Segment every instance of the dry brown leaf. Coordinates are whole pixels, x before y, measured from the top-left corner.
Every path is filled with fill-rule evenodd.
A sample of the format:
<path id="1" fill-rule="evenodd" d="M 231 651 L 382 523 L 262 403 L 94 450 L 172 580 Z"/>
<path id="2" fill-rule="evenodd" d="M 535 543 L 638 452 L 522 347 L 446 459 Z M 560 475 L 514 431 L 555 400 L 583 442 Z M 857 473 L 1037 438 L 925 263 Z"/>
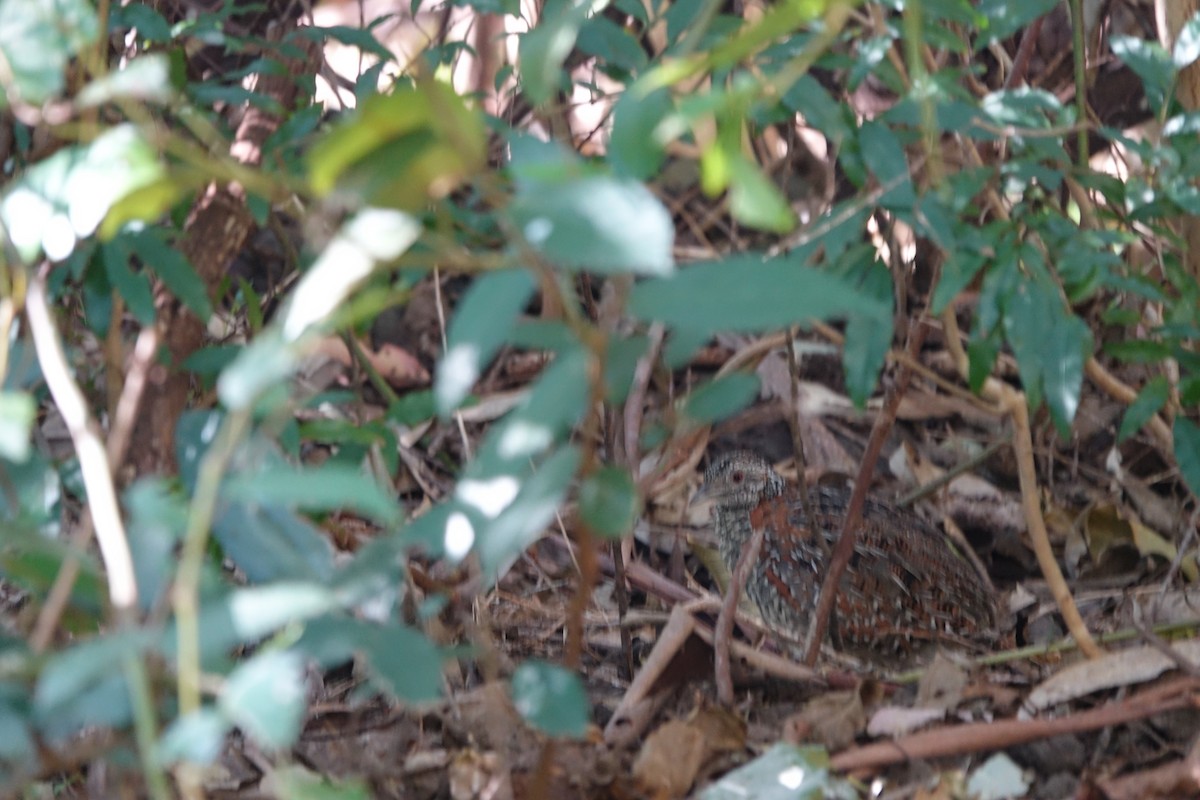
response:
<path id="1" fill-rule="evenodd" d="M 1023 704 L 1019 717 L 1026 720 L 1042 709 L 1098 691 L 1146 682 L 1177 666 L 1177 662 L 1166 654 L 1152 647 L 1144 646 L 1110 653 L 1098 658 L 1074 663 L 1059 671 L 1034 689 Z M 1182 660 L 1193 664 L 1200 663 L 1200 638 L 1170 643 L 1173 650 Z"/>
<path id="2" fill-rule="evenodd" d="M 967 673 L 957 664 L 939 651 L 924 672 L 919 683 L 914 706 L 948 710 L 957 706 L 962 698 L 963 692 L 968 682 Z"/>
<path id="3" fill-rule="evenodd" d="M 842 749 L 854 741 L 857 736 L 866 729 L 867 718 L 860 690 L 847 691 L 830 692 L 815 698 L 807 703 L 803 709 L 790 717 L 784 724 L 784 738 L 793 742 L 815 742 L 823 745 L 830 751 Z"/>
<path id="4" fill-rule="evenodd" d="M 867 727 L 868 736 L 895 738 L 915 731 L 931 723 L 944 719 L 946 715 L 945 709 L 928 707 L 908 708 L 896 706 L 886 706 L 876 710 L 872 715 Z"/>
<path id="5" fill-rule="evenodd" d="M 685 796 L 694 782 L 705 757 L 706 750 L 703 732 L 685 721 L 673 720 L 666 722 L 647 737 L 633 764 L 632 774 L 639 787 L 648 794 L 661 798 Z"/>

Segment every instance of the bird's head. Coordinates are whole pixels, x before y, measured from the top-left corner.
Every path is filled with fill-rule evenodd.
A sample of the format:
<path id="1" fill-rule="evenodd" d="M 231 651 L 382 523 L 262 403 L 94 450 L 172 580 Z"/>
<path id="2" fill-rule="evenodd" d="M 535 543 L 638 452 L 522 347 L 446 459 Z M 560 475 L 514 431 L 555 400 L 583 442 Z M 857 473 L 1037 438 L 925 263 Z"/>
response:
<path id="1" fill-rule="evenodd" d="M 748 451 L 738 451 L 723 455 L 715 459 L 706 470 L 703 483 L 693 501 L 710 500 L 720 509 L 751 509 L 767 498 L 777 496 L 784 491 L 785 481 L 764 458 Z"/>

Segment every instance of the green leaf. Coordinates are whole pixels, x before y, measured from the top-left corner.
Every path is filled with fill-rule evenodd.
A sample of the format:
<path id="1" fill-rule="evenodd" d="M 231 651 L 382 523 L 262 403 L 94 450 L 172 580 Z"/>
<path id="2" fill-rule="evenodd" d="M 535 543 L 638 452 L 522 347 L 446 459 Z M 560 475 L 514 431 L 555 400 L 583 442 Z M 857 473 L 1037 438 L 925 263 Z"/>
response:
<path id="1" fill-rule="evenodd" d="M 1120 443 L 1141 429 L 1165 404 L 1169 397 L 1170 389 L 1169 383 L 1164 376 L 1159 375 L 1149 380 L 1126 410 L 1117 434 L 1117 443 Z"/>
<path id="2" fill-rule="evenodd" d="M 288 652 L 266 651 L 257 654 L 241 664 L 229 675 L 218 698 L 218 707 L 222 713 L 261 745 L 273 750 L 287 747 L 294 743 L 300 732 L 306 706 L 305 666 L 297 654 Z"/>
<path id="3" fill-rule="evenodd" d="M 447 83 L 429 80 L 414 86 L 402 86 L 389 95 L 372 94 L 307 153 L 311 186 L 321 196 L 338 187 L 344 192 L 354 192 L 371 204 L 415 211 L 423 208 L 430 198 L 443 197 L 464 178 L 479 170 L 485 162 L 486 148 L 482 119 L 477 110 L 468 107 Z"/>
<path id="4" fill-rule="evenodd" d="M 264 779 L 262 783 L 265 794 L 289 800 L 369 800 L 373 796 L 362 779 L 338 780 L 311 772 L 296 764 L 275 767 Z"/>
<path id="5" fill-rule="evenodd" d="M 471 523 L 472 516 L 480 528 L 475 536 L 481 571 L 490 580 L 498 576 L 502 569 L 539 538 L 553 519 L 562 502 L 579 466 L 581 454 L 574 445 L 565 445 L 537 467 L 532 476 L 520 482 L 510 474 L 481 479 L 465 476 L 456 487 L 455 498 L 472 512 L 469 516 L 461 512 L 451 515 L 447 522 L 447 529 Z M 520 487 L 509 503 L 502 502 L 511 495 L 513 484 Z"/>
<path id="6" fill-rule="evenodd" d="M 37 410 L 33 397 L 25 392 L 0 391 L 0 459 L 17 462 L 25 462 L 30 453 L 30 435 Z"/>
<path id="7" fill-rule="evenodd" d="M 1143 81 L 1147 101 L 1154 110 L 1161 108 L 1175 77 L 1176 69 L 1171 57 L 1159 43 L 1128 35 L 1115 35 L 1109 38 L 1112 51 Z"/>
<path id="8" fill-rule="evenodd" d="M 509 212 L 528 242 L 552 261 L 568 269 L 587 269 L 605 273 L 631 273 L 659 276 L 671 274 L 674 268 L 672 252 L 674 229 L 670 215 L 659 200 L 642 184 L 632 180 L 603 176 L 521 181 Z"/>
<path id="9" fill-rule="evenodd" d="M 628 472 L 612 467 L 604 467 L 590 474 L 579 489 L 579 509 L 581 517 L 598 535 L 607 538 L 619 538 L 630 532 L 641 511 L 641 503 L 636 486 Z"/>
<path id="10" fill-rule="evenodd" d="M 1038 18 L 1050 12 L 1058 4 L 1058 0 L 1025 0 L 1019 3 L 1015 3 L 1008 0 L 981 0 L 977 7 L 979 13 L 986 17 L 986 24 L 982 26 L 986 36 L 978 37 L 977 48 L 1007 39 Z"/>
<path id="11" fill-rule="evenodd" d="M 1181 28 L 1176 37 L 1172 52 L 1172 62 L 1176 68 L 1182 70 L 1200 58 L 1200 14 L 1194 14 Z"/>
<path id="12" fill-rule="evenodd" d="M 332 572 L 332 549 L 327 537 L 307 520 L 276 504 L 262 506 L 248 503 L 236 503 L 224 509 L 214 521 L 213 534 L 226 556 L 243 571 L 251 583 L 262 583 L 275 580 L 326 580 Z"/>
<path id="13" fill-rule="evenodd" d="M 493 356 L 501 348 L 537 285 L 528 270 L 501 270 L 477 278 L 458 305 L 448 331 L 446 353 L 439 363 L 434 388 L 438 412 L 444 416 L 457 407 L 466 397 Z"/>
<path id="14" fill-rule="evenodd" d="M 214 763 L 221 754 L 225 738 L 231 727 L 230 722 L 213 708 L 202 708 L 196 711 L 177 718 L 166 729 L 155 750 L 155 761 L 164 766 L 183 761 L 202 765 Z"/>
<path id="15" fill-rule="evenodd" d="M 261 395 L 269 389 L 275 388 L 289 379 L 299 364 L 300 353 L 297 347 L 283 339 L 277 331 L 271 330 L 263 333 L 242 349 L 231 364 L 223 370 L 217 382 L 217 391 L 222 403 L 230 410 L 240 410 L 252 406 Z"/>
<path id="16" fill-rule="evenodd" d="M 655 90 L 644 97 L 638 96 L 636 85 L 623 93 L 613 109 L 613 128 L 609 148 L 609 158 L 618 174 L 644 180 L 657 173 L 665 158 L 665 147 L 669 136 L 665 122 L 673 107 L 670 93 L 665 89 Z"/>
<path id="17" fill-rule="evenodd" d="M 126 237 L 134 253 L 139 257 L 148 269 L 155 273 L 178 299 L 201 320 L 208 320 L 212 315 L 213 309 L 204 283 L 181 251 L 168 245 L 164 237 L 165 231 L 150 228 Z"/>
<path id="18" fill-rule="evenodd" d="M 62 91 L 68 61 L 85 46 L 94 41 L 99 33 L 99 23 L 91 4 L 85 0 L 1 0 L 0 5 L 0 48 L 5 64 L 5 95 L 0 98 L 0 104 L 6 107 L 15 100 L 38 107 Z"/>
<path id="19" fill-rule="evenodd" d="M 150 104 L 167 104 L 174 97 L 174 90 L 170 80 L 170 67 L 167 55 L 160 53 L 150 53 L 134 58 L 117 71 L 111 72 L 85 86 L 78 94 L 77 101 L 80 107 L 93 107 L 118 99 L 130 100 Z"/>
<path id="20" fill-rule="evenodd" d="M 351 509 L 367 516 L 383 526 L 395 525 L 402 518 L 397 502 L 371 478 L 356 467 L 327 464 L 317 469 L 297 469 L 284 465 L 264 467 L 249 474 L 237 476 L 223 487 L 222 495 L 230 500 L 261 505 L 275 504 L 310 511 L 330 511 L 342 509 Z"/>
<path id="21" fill-rule="evenodd" d="M 727 159 L 729 175 L 730 210 L 736 220 L 751 228 L 778 233 L 787 233 L 795 227 L 796 221 L 795 215 L 780 189 L 764 175 L 759 167 L 737 152 Z"/>
<path id="22" fill-rule="evenodd" d="M 397 698 L 412 702 L 424 702 L 438 697 L 441 689 L 442 655 L 436 646 L 417 630 L 397 624 L 377 625 L 362 620 L 330 617 L 322 617 L 308 623 L 296 647 L 326 668 L 349 661 L 356 653 L 366 658 L 368 672 L 378 688 Z"/>
<path id="23" fill-rule="evenodd" d="M 586 732 L 589 721 L 588 702 L 582 682 L 577 674 L 552 664 L 531 660 L 523 663 L 515 671 L 511 680 L 512 699 L 517 712 L 534 727 L 551 736 L 582 737 Z"/>
<path id="24" fill-rule="evenodd" d="M 821 798 L 825 800 L 852 800 L 860 795 L 850 782 L 830 773 L 828 754 L 820 747 L 779 743 L 749 763 L 730 772 L 698 794 L 699 800 L 738 800 L 749 797 L 759 800 L 792 800 L 796 798 Z"/>
<path id="25" fill-rule="evenodd" d="M 634 73 L 644 68 L 648 62 L 648 58 L 638 39 L 607 16 L 595 15 L 583 23 L 578 33 L 577 46 L 580 51 L 598 58 L 600 66 L 606 70 L 629 74 Z"/>
<path id="26" fill-rule="evenodd" d="M 902 145 L 890 128 L 878 122 L 866 122 L 859 131 L 859 143 L 864 161 L 884 191 L 878 203 L 889 208 L 909 211 L 915 202 L 915 198 L 906 157 Z"/>
<path id="27" fill-rule="evenodd" d="M 1200 497 L 1200 427 L 1180 415 L 1175 421 L 1173 428 L 1174 450 L 1176 460 L 1185 483 L 1194 497 Z"/>
<path id="28" fill-rule="evenodd" d="M 72 253 L 78 240 L 93 233 L 113 204 L 129 193 L 158 179 L 163 171 L 158 155 L 134 125 L 126 124 L 105 131 L 89 144 L 62 149 L 31 168 L 10 186 L 0 204 L 0 218 L 19 253 L 25 260 L 32 260 L 42 249 L 51 260 L 65 259 Z"/>
<path id="29" fill-rule="evenodd" d="M 398 211 L 380 208 L 364 208 L 346 222 L 304 275 L 289 299 L 281 320 L 283 337 L 289 341 L 297 340 L 314 326 L 323 324 L 374 271 L 378 265 L 396 259 L 416 242 L 421 232 L 421 224 L 411 215 Z"/>
<path id="30" fill-rule="evenodd" d="M 130 266 L 131 255 L 125 242 L 117 239 L 104 244 L 101 248 L 101 254 L 109 282 L 121 296 L 134 316 L 142 325 L 149 326 L 155 324 L 156 314 L 152 289 L 146 274 L 139 272 L 134 272 Z"/>
<path id="31" fill-rule="evenodd" d="M 148 477 L 139 479 L 125 491 L 122 504 L 128 511 L 129 519 L 127 532 L 137 580 L 139 605 L 146 613 L 155 608 L 169 585 L 177 565 L 177 548 L 187 524 L 187 506 L 180 495 L 169 490 L 166 482 L 163 478 Z"/>
<path id="32" fill-rule="evenodd" d="M 631 294 L 630 309 L 641 319 L 663 321 L 669 325 L 696 331 L 731 330 L 745 332 L 769 331 L 812 319 L 827 319 L 854 313 L 891 320 L 891 307 L 862 294 L 850 284 L 831 274 L 806 266 L 800 258 L 790 255 L 769 259 L 757 254 L 742 254 L 724 259 L 698 263 L 681 271 L 671 278 L 645 281 L 635 286 Z"/>
<path id="33" fill-rule="evenodd" d="M 1092 345 L 1091 332 L 1083 321 L 1065 310 L 1055 288 L 1036 282 L 1029 282 L 1014 293 L 1009 300 L 1004 319 L 1005 335 L 1013 349 L 1025 390 L 1032 407 L 1036 407 L 1043 396 L 1060 435 L 1067 436 L 1080 400 L 1084 366 Z"/>
<path id="34" fill-rule="evenodd" d="M 850 316 L 847 322 L 843 352 L 843 363 L 848 394 L 858 408 L 863 408 L 876 386 L 892 342 L 893 328 L 892 321 L 870 316 L 854 314 Z"/>
<path id="35" fill-rule="evenodd" d="M 49 719 L 60 713 L 75 713 L 67 711 L 71 705 L 83 700 L 90 704 L 94 697 L 88 697 L 91 691 L 100 687 L 106 694 L 112 690 L 106 680 L 115 675 L 118 679 L 118 688 L 121 684 L 122 660 L 130 656 L 138 657 L 152 642 L 151 632 L 144 630 L 128 630 L 109 633 L 74 645 L 50 658 L 41 670 L 33 696 L 34 713 L 41 719 Z M 120 702 L 127 702 L 127 697 L 121 697 Z"/>
<path id="36" fill-rule="evenodd" d="M 681 407 L 681 413 L 688 419 L 699 424 L 708 424 L 728 417 L 750 404 L 758 395 L 760 388 L 760 381 L 756 375 L 736 372 L 720 378 L 716 378 L 698 387 L 688 394 Z"/>
<path id="37" fill-rule="evenodd" d="M 224 596 L 206 602 L 201 610 L 201 636 L 204 652 L 210 655 L 221 654 L 235 645 L 254 643 L 285 625 L 314 618 L 340 608 L 344 599 L 324 585 L 306 582 L 278 582 L 264 586 L 235 589 Z M 166 654 L 173 655 L 177 642 L 172 629 L 161 643 Z"/>
<path id="38" fill-rule="evenodd" d="M 552 0 L 544 4 L 541 17 L 536 27 L 520 37 L 518 55 L 522 88 L 530 100 L 536 105 L 542 105 L 548 102 L 558 90 L 566 87 L 566 77 L 562 67 L 566 58 L 574 47 L 580 29 L 590 12 L 593 4 L 588 0 Z"/>

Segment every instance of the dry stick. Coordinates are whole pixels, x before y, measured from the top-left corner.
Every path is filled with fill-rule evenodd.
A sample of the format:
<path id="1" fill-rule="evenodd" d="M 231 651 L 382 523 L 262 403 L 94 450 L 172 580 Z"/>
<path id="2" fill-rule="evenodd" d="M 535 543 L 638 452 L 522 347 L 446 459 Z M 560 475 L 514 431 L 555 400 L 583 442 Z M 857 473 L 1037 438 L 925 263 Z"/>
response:
<path id="1" fill-rule="evenodd" d="M 623 412 L 624 449 L 625 463 L 636 481 L 640 474 L 640 452 L 638 444 L 646 394 L 654 366 L 657 362 L 665 334 L 664 324 L 656 322 L 652 324 L 648 332 L 649 344 L 647 351 L 636 364 L 629 394 Z M 625 540 L 611 542 L 611 556 L 613 564 L 615 598 L 617 602 L 619 619 L 624 620 L 629 610 L 628 586 L 626 581 L 624 552 Z M 631 633 L 623 624 L 620 628 L 620 636 L 623 659 L 621 666 L 627 679 L 632 679 L 634 672 Z"/>
<path id="2" fill-rule="evenodd" d="M 758 562 L 766 529 L 762 526 L 755 526 L 747 543 L 742 550 L 730 580 L 718 617 L 715 629 L 713 642 L 715 678 L 719 702 L 728 707 L 733 706 L 734 700 L 729 656 L 733 625 L 742 589 L 746 584 L 751 572 Z"/>
<path id="3" fill-rule="evenodd" d="M 114 486 L 113 474 L 95 422 L 91 416 L 83 396 L 73 378 L 48 309 L 44 269 L 30 283 L 26 296 L 26 314 L 44 377 L 71 437 L 78 457 L 86 494 L 108 579 L 109 595 L 119 620 L 129 621 L 136 610 L 137 586 L 130 552 Z"/>
<path id="4" fill-rule="evenodd" d="M 834 548 L 828 570 L 823 580 L 819 599 L 806 635 L 804 663 L 810 666 L 816 663 L 838 592 L 840 581 L 853 554 L 855 541 L 862 516 L 862 511 L 873 473 L 885 440 L 891 428 L 912 372 L 902 365 L 897 371 L 894 384 L 888 390 L 884 403 L 873 425 L 848 504 L 840 536 Z M 922 345 L 926 329 L 923 324 L 910 326 L 907 355 L 914 360 Z"/>
<path id="5" fill-rule="evenodd" d="M 1194 693 L 1200 685 L 1194 678 L 1185 677 L 1137 694 L 1120 703 L 1113 703 L 1074 715 L 1055 719 L 1005 720 L 949 726 L 844 751 L 832 757 L 831 768 L 840 771 L 867 770 L 910 761 L 1006 749 L 1015 745 L 1059 735 L 1089 731 L 1146 718 L 1168 711 L 1193 706 L 1196 700 Z"/>
<path id="6" fill-rule="evenodd" d="M 156 327 L 150 326 L 142 330 L 135 345 L 133 355 L 106 444 L 106 454 L 110 468 L 115 470 L 125 457 L 132 429 L 146 384 L 146 379 L 156 353 L 159 338 Z M 68 602 L 80 570 L 80 555 L 93 534 L 91 512 L 85 509 L 71 542 L 71 546 L 58 572 L 36 621 L 30 640 L 30 647 L 33 653 L 42 653 L 48 647 Z"/>
<path id="7" fill-rule="evenodd" d="M 798 329 L 793 326 L 787 330 L 786 353 L 788 362 L 791 406 L 786 416 L 792 440 L 797 469 L 797 482 L 803 515 L 806 520 L 814 521 L 806 476 L 807 462 L 799 418 L 799 371 L 794 342 Z"/>
<path id="8" fill-rule="evenodd" d="M 988 377 L 981 392 L 1011 418 L 1013 425 L 1013 448 L 1017 463 L 1022 503 L 1027 525 L 1039 566 L 1064 619 L 1069 631 L 1076 640 L 1081 651 L 1090 658 L 1096 658 L 1102 653 L 1083 621 L 1053 553 L 1038 497 L 1036 468 L 1033 455 L 1032 437 L 1025 395 L 997 379 Z M 952 310 L 948 308 L 943 314 L 946 345 L 962 376 L 967 374 L 968 362 Z"/>
<path id="9" fill-rule="evenodd" d="M 695 628 L 695 619 L 686 605 L 676 605 L 672 610 L 667 622 L 660 632 L 654 646 L 642 667 L 634 677 L 604 730 L 605 741 L 611 744 L 624 743 L 635 739 L 640 732 L 633 724 L 633 709 L 645 701 L 658 680 L 668 668 L 675 654 L 679 652 Z"/>
<path id="10" fill-rule="evenodd" d="M 1045 16 L 1036 18 L 1024 32 L 1016 54 L 1013 61 L 1012 68 L 1004 84 L 1005 90 L 1010 89 L 1019 81 L 1023 80 L 1037 42 Z"/>

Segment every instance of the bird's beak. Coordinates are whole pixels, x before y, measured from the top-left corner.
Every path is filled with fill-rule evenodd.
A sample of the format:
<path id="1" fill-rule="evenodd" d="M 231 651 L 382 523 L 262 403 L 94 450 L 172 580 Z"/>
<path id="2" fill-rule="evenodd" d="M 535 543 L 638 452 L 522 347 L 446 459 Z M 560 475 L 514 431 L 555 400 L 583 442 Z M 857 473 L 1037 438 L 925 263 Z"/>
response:
<path id="1" fill-rule="evenodd" d="M 708 481 L 704 481 L 689 502 L 690 506 L 698 505 L 713 500 L 712 486 Z"/>

